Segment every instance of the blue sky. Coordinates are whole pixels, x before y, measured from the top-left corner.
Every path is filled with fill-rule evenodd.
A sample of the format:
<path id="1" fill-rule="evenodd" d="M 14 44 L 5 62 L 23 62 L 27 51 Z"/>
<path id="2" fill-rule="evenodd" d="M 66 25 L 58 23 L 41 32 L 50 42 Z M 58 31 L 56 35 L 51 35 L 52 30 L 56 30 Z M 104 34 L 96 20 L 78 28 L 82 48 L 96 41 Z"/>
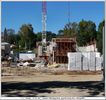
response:
<path id="1" fill-rule="evenodd" d="M 17 32 L 21 26 L 23 24 L 27 24 L 29 23 L 33 25 L 34 31 L 35 33 L 38 32 L 42 31 L 42 2 L 2 2 L 2 8 L 1 6 L 2 14 L 1 13 L 2 21 L 2 31 L 4 31 L 5 26 L 7 29 L 11 28 L 15 30 Z M 98 24 L 104 19 L 105 3 L 102 1 L 103 2 L 98 1 L 100 2 L 70 2 L 70 22 L 77 22 L 77 23 L 83 19 L 86 20 L 90 20 L 96 23 L 96 24 L 98 28 Z M 47 31 L 51 31 L 55 33 L 58 33 L 58 30 L 63 29 L 65 24 L 68 22 L 68 2 L 47 2 Z"/>

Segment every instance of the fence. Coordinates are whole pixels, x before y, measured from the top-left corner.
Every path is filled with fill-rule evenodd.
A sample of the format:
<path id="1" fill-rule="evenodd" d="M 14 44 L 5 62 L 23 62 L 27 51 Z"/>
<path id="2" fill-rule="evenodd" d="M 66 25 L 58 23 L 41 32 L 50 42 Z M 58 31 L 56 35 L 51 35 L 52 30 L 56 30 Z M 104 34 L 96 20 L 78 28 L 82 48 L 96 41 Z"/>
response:
<path id="1" fill-rule="evenodd" d="M 102 63 L 101 59 L 100 54 L 99 52 L 78 52 L 74 53 L 68 53 L 68 70 L 75 71 L 98 71 L 102 69 Z"/>

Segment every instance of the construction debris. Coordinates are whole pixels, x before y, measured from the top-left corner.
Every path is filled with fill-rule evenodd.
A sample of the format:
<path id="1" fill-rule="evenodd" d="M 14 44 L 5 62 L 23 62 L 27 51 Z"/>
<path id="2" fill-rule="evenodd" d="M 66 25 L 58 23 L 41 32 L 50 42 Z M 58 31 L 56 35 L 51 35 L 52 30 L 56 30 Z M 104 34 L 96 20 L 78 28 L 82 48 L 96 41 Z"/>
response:
<path id="1" fill-rule="evenodd" d="M 55 63 L 51 65 L 48 65 L 48 67 L 53 68 L 57 68 L 61 65 Z"/>

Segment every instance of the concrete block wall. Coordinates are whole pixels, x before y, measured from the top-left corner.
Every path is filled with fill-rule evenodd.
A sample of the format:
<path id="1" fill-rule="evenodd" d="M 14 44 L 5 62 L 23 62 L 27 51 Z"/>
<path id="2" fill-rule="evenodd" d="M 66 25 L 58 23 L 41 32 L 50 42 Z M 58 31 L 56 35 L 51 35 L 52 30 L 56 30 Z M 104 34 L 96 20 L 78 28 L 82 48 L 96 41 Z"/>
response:
<path id="1" fill-rule="evenodd" d="M 69 51 L 68 56 L 68 70 L 75 71 L 96 71 L 101 70 L 102 66 L 102 61 L 101 60 L 100 53 L 98 52 L 77 52 L 71 53 L 73 52 L 70 53 Z"/>

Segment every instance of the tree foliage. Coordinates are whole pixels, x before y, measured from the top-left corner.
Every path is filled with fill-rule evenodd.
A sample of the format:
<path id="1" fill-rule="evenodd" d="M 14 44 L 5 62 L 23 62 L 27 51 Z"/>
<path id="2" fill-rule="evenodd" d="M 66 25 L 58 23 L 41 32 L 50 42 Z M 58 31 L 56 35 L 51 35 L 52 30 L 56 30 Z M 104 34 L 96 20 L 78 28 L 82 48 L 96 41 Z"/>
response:
<path id="1" fill-rule="evenodd" d="M 63 30 L 63 33 L 64 37 L 70 38 L 71 37 L 76 37 L 76 35 L 78 31 L 78 24 L 75 22 L 71 23 L 66 24 Z"/>
<path id="2" fill-rule="evenodd" d="M 53 39 L 51 38 L 56 38 L 56 34 L 51 32 L 52 31 L 48 31 L 46 32 L 47 34 L 47 41 L 51 41 Z"/>
<path id="3" fill-rule="evenodd" d="M 88 21 L 82 20 L 78 23 L 75 22 L 66 24 L 62 30 L 61 28 L 58 32 L 58 34 L 52 33 L 51 31 L 47 31 L 46 33 L 46 37 L 47 41 L 51 41 L 53 39 L 51 38 L 62 37 L 68 37 L 66 38 L 76 37 L 77 41 L 77 43 L 79 46 L 83 46 L 91 43 L 95 40 L 97 41 L 97 45 L 98 51 L 102 53 L 103 49 L 103 45 L 102 47 L 103 41 L 103 27 L 105 23 L 105 21 L 103 21 L 99 24 L 98 29 L 98 31 L 96 31 L 96 26 L 94 22 L 90 21 Z M 36 47 L 36 42 L 38 41 L 42 41 L 42 32 L 38 32 L 35 34 L 33 30 L 33 28 L 31 24 L 23 24 L 20 28 L 18 32 L 19 33 L 14 33 L 16 32 L 12 29 L 6 29 L 5 27 L 3 34 L 3 39 L 1 39 L 5 42 L 9 42 L 10 44 L 14 44 L 18 47 L 24 48 L 25 46 L 27 50 L 28 49 L 32 49 Z"/>
<path id="4" fill-rule="evenodd" d="M 61 28 L 58 32 L 57 37 L 63 37 L 64 36 L 64 32 Z"/>
<path id="5" fill-rule="evenodd" d="M 98 28 L 97 37 L 97 47 L 99 52 L 103 53 L 103 26 L 105 25 L 105 21 L 103 21 L 99 24 Z"/>
<path id="6" fill-rule="evenodd" d="M 77 40 L 78 45 L 83 46 L 89 44 L 96 39 L 97 34 L 96 30 L 96 26 L 94 22 L 90 21 L 88 21 L 82 20 L 81 22 L 80 20 L 78 27 Z"/>
<path id="7" fill-rule="evenodd" d="M 11 29 L 6 29 L 5 27 L 4 31 L 3 35 L 4 33 L 3 40 L 5 42 L 7 42 L 11 44 L 15 44 L 16 42 L 16 37 L 15 30 Z"/>
<path id="8" fill-rule="evenodd" d="M 15 44 L 16 42 L 16 37 L 15 30 L 11 29 L 8 29 L 7 32 L 8 35 L 7 40 L 10 44 Z"/>
<path id="9" fill-rule="evenodd" d="M 21 47 L 25 46 L 25 49 L 31 49 L 32 47 L 32 45 L 36 44 L 36 36 L 33 31 L 33 28 L 31 24 L 25 24 L 23 25 L 22 25 L 18 33 L 20 35 L 21 39 L 19 42 L 19 43 L 21 46 Z"/>
<path id="10" fill-rule="evenodd" d="M 4 36 L 3 39 L 4 37 L 3 41 L 5 42 L 9 42 L 8 41 L 7 37 L 8 38 L 7 30 L 5 27 L 4 32 Z"/>
<path id="11" fill-rule="evenodd" d="M 54 39 L 56 36 L 56 34 L 51 32 L 52 31 L 47 31 L 46 34 L 46 39 L 47 41 L 51 41 L 53 37 Z M 42 41 L 42 32 L 38 32 L 37 34 L 36 32 L 37 37 L 37 41 Z"/>

